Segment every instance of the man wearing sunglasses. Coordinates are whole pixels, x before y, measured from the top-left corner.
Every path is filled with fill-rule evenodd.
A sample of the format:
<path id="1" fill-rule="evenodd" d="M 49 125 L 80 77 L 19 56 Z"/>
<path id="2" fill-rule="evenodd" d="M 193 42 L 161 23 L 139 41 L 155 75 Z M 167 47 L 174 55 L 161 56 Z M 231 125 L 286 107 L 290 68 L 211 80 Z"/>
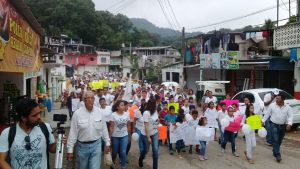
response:
<path id="1" fill-rule="evenodd" d="M 48 163 L 48 154 L 47 150 L 52 153 L 56 153 L 56 148 L 55 139 L 52 133 L 52 130 L 49 124 L 41 122 L 41 111 L 39 106 L 34 99 L 21 99 L 16 105 L 16 111 L 19 116 L 19 122 L 13 127 L 8 128 L 3 131 L 0 137 L 0 168 L 4 169 L 17 168 L 22 168 L 45 169 L 49 168 Z M 15 135 L 13 140 L 10 144 L 11 129 L 12 131 L 14 127 Z M 46 139 L 45 131 L 43 130 L 48 130 L 48 138 Z M 9 155 L 10 159 L 10 165 L 6 160 Z M 50 144 L 47 146 L 47 142 Z"/>

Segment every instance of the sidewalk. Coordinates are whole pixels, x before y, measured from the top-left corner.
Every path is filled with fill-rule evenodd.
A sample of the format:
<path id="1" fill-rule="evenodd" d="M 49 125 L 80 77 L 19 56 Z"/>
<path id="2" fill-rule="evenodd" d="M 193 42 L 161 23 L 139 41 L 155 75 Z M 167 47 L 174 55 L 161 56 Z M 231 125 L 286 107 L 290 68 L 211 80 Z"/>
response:
<path id="1" fill-rule="evenodd" d="M 46 110 L 45 115 L 46 116 L 42 117 L 42 119 L 43 121 L 50 124 L 52 128 L 56 128 L 57 126 L 57 122 L 53 121 L 53 115 L 56 114 L 66 114 L 67 116 L 67 121 L 61 126 L 64 127 L 70 127 L 70 122 L 69 118 L 68 109 L 66 108 L 62 108 L 61 110 L 61 102 L 53 102 L 52 110 L 51 112 L 47 112 Z"/>

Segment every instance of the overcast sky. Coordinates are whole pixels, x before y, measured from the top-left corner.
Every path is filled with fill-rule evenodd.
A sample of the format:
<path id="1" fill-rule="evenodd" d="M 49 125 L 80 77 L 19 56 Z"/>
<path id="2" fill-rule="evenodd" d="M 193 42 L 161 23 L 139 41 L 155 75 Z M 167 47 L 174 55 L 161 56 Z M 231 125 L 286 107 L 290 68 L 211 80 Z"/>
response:
<path id="1" fill-rule="evenodd" d="M 264 20 L 269 18 L 276 21 L 277 16 L 276 5 L 278 0 L 169 0 L 179 24 L 179 26 L 170 25 L 164 15 L 159 3 L 160 1 L 165 10 L 168 18 L 172 22 L 171 16 L 173 15 L 168 4 L 168 0 L 92 0 L 95 4 L 96 10 L 107 10 L 115 14 L 120 12 L 130 18 L 144 18 L 156 25 L 160 27 L 174 28 L 183 27 L 187 28 L 187 32 L 200 31 L 205 32 L 221 28 L 231 28 L 231 29 L 243 27 L 247 25 L 256 25 L 264 23 Z M 237 17 L 246 15 L 263 9 L 270 8 L 271 6 L 276 8 L 269 10 L 238 20 L 198 29 L 189 29 L 192 28 L 208 25 Z M 279 0 L 280 4 L 285 1 L 285 5 L 280 6 L 279 11 L 280 19 L 288 18 L 289 14 L 288 9 L 288 0 Z M 296 0 L 291 0 L 292 15 L 296 14 Z"/>

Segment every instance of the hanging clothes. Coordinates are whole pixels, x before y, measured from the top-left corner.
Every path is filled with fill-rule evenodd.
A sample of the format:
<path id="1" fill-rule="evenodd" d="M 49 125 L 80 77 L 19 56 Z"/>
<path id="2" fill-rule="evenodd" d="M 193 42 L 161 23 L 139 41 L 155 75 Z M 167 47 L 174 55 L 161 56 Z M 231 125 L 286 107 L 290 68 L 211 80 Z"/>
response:
<path id="1" fill-rule="evenodd" d="M 192 61 L 192 57 L 193 59 L 192 54 L 192 53 L 189 47 L 186 48 L 185 58 L 185 62 L 188 64 L 190 64 Z"/>

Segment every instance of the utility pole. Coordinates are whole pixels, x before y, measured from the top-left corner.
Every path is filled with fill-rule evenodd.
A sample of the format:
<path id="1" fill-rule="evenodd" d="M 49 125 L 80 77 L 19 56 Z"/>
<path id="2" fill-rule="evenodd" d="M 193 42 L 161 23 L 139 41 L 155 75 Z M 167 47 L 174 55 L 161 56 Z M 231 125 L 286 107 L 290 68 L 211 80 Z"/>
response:
<path id="1" fill-rule="evenodd" d="M 291 16 L 291 0 L 289 0 L 289 19 Z"/>
<path id="2" fill-rule="evenodd" d="M 279 0 L 277 0 L 277 28 L 279 25 Z"/>
<path id="3" fill-rule="evenodd" d="M 300 22 L 300 0 L 297 0 L 297 22 Z"/>
<path id="4" fill-rule="evenodd" d="M 181 54 L 183 58 L 183 66 L 184 64 L 183 69 L 183 75 L 184 83 L 186 83 L 187 79 L 186 75 L 187 76 L 185 65 L 186 66 L 185 51 L 186 46 L 185 43 L 186 45 L 185 38 L 185 27 L 183 27 L 182 30 L 182 44 L 181 48 L 182 46 Z"/>

